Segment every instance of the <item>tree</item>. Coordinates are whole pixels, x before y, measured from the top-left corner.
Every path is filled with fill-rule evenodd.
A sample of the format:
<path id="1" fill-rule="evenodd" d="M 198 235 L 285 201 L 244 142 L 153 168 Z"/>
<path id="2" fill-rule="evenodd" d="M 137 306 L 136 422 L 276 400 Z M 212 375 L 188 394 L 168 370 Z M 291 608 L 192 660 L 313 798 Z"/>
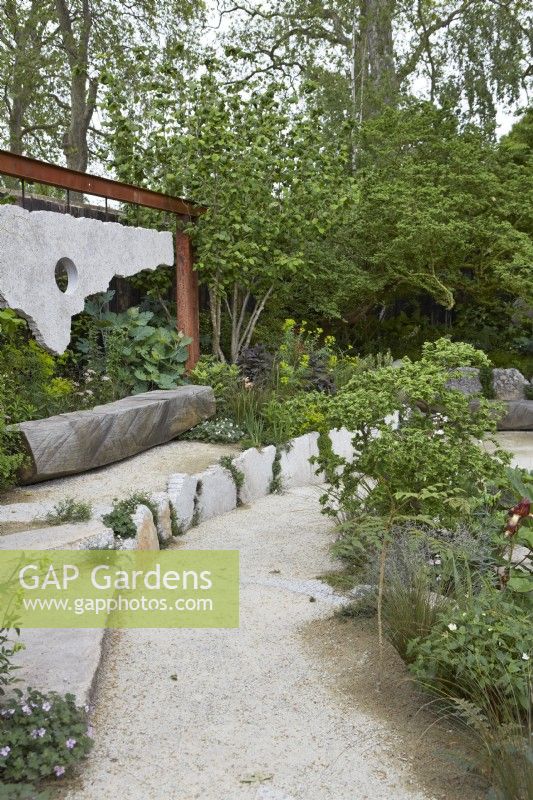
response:
<path id="1" fill-rule="evenodd" d="M 114 72 L 118 81 L 137 71 L 136 84 L 141 72 L 145 83 L 151 81 L 152 73 L 146 66 L 155 49 L 184 39 L 188 24 L 202 15 L 203 4 L 188 0 L 163 3 L 158 0 L 143 0 L 133 3 L 114 0 L 0 0 L 7 23 L 4 31 L 0 31 L 0 71 L 4 88 L 4 102 L 9 122 L 9 143 L 15 152 L 36 151 L 35 142 L 28 137 L 37 131 L 50 133 L 50 139 L 44 140 L 53 155 L 59 144 L 69 168 L 85 171 L 91 154 L 91 136 L 101 138 L 100 126 L 94 124 L 94 114 L 101 97 L 101 73 Z"/>
<path id="2" fill-rule="evenodd" d="M 45 147 L 52 147 L 51 139 L 58 123 L 56 110 L 50 102 L 51 78 L 58 65 L 57 53 L 53 52 L 52 46 L 58 30 L 53 21 L 53 0 L 0 0 L 0 13 L 3 23 L 0 29 L 0 82 L 3 90 L 0 97 L 1 117 L 6 124 L 5 134 L 10 151 L 22 155 L 29 149 L 38 154 L 43 152 L 41 144 L 44 138 Z"/>
<path id="3" fill-rule="evenodd" d="M 250 85 L 245 96 L 232 86 L 223 89 L 212 72 L 189 84 L 180 106 L 171 105 L 164 94 L 154 102 L 147 139 L 120 113 L 110 120 L 116 147 L 115 165 L 119 175 L 130 180 L 150 175 L 150 182 L 173 194 L 190 196 L 209 207 L 191 231 L 196 244 L 196 267 L 209 289 L 213 351 L 220 360 L 226 359 L 222 341 L 223 321 L 227 317 L 230 339 L 227 356 L 234 362 L 243 348 L 249 345 L 258 321 L 272 297 L 287 294 L 297 274 L 300 280 L 314 270 L 314 258 L 302 258 L 310 240 L 324 237 L 335 210 L 333 189 L 345 170 L 341 153 L 328 147 L 319 129 L 318 120 L 281 103 L 276 97 L 276 85 L 264 90 Z"/>
<path id="4" fill-rule="evenodd" d="M 400 3 L 393 0 L 277 0 L 267 5 L 256 0 L 222 0 L 221 13 L 234 21 L 227 52 L 239 61 L 237 80 L 252 76 L 281 73 L 288 77 L 299 76 L 326 84 L 337 93 L 336 103 L 357 123 L 380 111 L 382 106 L 395 105 L 400 95 L 411 90 L 414 80 L 422 77 L 430 101 L 446 99 L 458 108 L 466 102 L 471 113 L 486 119 L 494 118 L 496 102 L 516 101 L 521 88 L 527 85 L 533 76 L 531 19 L 527 0 L 510 0 L 502 4 L 496 0 L 418 0 Z"/>

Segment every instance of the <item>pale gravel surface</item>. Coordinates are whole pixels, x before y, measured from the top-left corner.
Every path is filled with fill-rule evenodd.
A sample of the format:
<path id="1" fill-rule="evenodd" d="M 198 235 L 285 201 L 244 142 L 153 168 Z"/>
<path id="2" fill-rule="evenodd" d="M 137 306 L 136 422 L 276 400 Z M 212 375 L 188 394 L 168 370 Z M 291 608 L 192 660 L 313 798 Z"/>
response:
<path id="1" fill-rule="evenodd" d="M 333 690 L 330 677 L 308 651 L 302 632 L 308 623 L 333 612 L 332 592 L 316 582 L 316 576 L 335 566 L 327 553 L 332 531 L 319 511 L 317 488 L 306 488 L 264 498 L 249 509 L 240 509 L 207 522 L 186 534 L 184 547 L 195 549 L 239 549 L 241 554 L 241 627 L 237 630 L 129 630 L 113 634 L 97 692 L 95 717 L 96 745 L 82 772 L 79 786 L 63 793 L 64 800 L 255 800 L 432 800 L 428 795 L 414 789 L 407 764 L 395 757 L 396 741 L 381 723 L 341 700 Z"/>
<path id="2" fill-rule="evenodd" d="M 123 497 L 134 491 L 153 492 L 166 491 L 167 478 L 172 473 L 182 472 L 192 474 L 203 471 L 212 464 L 217 463 L 222 456 L 236 454 L 240 450 L 236 445 L 218 444 L 184 441 L 175 441 L 151 449 L 123 461 L 78 475 L 66 477 L 24 487 L 18 487 L 1 497 L 2 504 L 15 503 L 54 503 L 66 497 L 70 497 L 98 505 L 109 503 L 116 497 Z"/>

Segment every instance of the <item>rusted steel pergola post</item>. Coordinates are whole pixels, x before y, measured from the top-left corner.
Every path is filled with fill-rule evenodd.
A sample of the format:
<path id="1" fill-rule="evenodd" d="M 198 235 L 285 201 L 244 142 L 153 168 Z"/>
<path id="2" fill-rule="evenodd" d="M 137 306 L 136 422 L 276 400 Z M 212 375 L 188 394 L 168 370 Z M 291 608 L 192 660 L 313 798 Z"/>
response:
<path id="1" fill-rule="evenodd" d="M 199 318 L 198 277 L 193 268 L 193 251 L 191 239 L 185 232 L 177 230 L 176 235 L 176 279 L 177 327 L 186 335 L 192 338 L 192 342 L 189 347 L 189 356 L 186 365 L 187 369 L 192 369 L 198 361 L 200 356 L 199 337 Z"/>

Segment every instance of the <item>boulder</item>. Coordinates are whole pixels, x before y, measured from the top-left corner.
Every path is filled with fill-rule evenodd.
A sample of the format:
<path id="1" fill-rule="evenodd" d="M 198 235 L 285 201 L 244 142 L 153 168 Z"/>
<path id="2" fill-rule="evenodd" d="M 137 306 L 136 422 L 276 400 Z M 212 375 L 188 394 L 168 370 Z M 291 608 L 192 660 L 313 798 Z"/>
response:
<path id="1" fill-rule="evenodd" d="M 518 401 L 525 398 L 525 388 L 529 383 L 519 370 L 512 368 L 507 369 L 495 368 L 493 371 L 493 386 L 496 399 L 502 401 Z"/>
<path id="2" fill-rule="evenodd" d="M 187 385 L 168 391 L 153 391 L 133 396 L 88 410 L 62 414 L 44 419 L 20 423 L 11 427 L 20 432 L 29 455 L 29 463 L 21 475 L 22 483 L 32 483 L 86 471 L 127 458 L 150 448 L 170 441 L 215 413 L 215 399 L 211 387 Z"/>
<path id="3" fill-rule="evenodd" d="M 512 431 L 533 431 L 533 400 L 519 400 L 517 401 L 511 401 L 507 403 L 507 411 L 504 417 L 498 421 L 498 429 Z"/>
<path id="4" fill-rule="evenodd" d="M 482 393 L 482 388 L 479 376 L 479 369 L 474 367 L 460 367 L 453 370 L 453 376 L 447 381 L 447 388 L 457 390 L 468 396 L 477 395 Z"/>

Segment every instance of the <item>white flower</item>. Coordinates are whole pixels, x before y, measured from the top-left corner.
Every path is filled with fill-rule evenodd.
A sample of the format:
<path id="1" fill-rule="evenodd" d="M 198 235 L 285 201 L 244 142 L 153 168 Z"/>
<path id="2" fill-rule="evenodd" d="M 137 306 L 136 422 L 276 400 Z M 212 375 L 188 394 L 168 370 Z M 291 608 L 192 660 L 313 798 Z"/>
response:
<path id="1" fill-rule="evenodd" d="M 530 656 L 526 653 L 522 653 L 522 660 L 526 661 L 530 660 Z"/>
<path id="2" fill-rule="evenodd" d="M 31 706 L 24 704 L 21 708 L 22 712 L 27 715 L 31 715 L 32 713 L 32 709 L 29 707 Z"/>
<path id="3" fill-rule="evenodd" d="M 450 631 L 455 632 L 457 629 L 457 625 L 454 623 L 449 623 L 448 626 L 447 626 Z"/>
<path id="4" fill-rule="evenodd" d="M 9 746 L 5 746 L 1 748 L 0 749 L 0 756 L 4 758 L 8 756 L 11 751 L 11 749 Z"/>

